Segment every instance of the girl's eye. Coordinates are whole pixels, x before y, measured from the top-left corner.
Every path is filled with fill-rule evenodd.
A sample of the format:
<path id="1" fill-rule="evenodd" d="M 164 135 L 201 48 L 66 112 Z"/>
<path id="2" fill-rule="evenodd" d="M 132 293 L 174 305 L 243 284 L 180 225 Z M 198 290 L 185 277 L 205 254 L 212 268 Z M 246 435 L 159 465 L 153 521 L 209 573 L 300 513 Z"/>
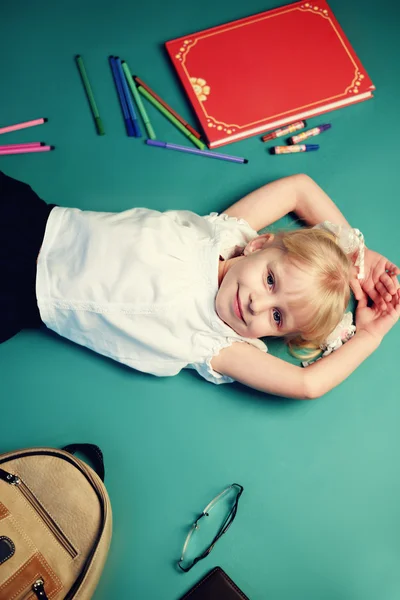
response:
<path id="1" fill-rule="evenodd" d="M 275 283 L 273 275 L 270 272 L 267 277 L 267 282 L 268 286 L 272 287 L 274 284 Z"/>
<path id="2" fill-rule="evenodd" d="M 281 325 L 282 319 L 280 312 L 276 309 L 274 309 L 273 312 L 273 318 L 275 322 L 277 325 Z"/>

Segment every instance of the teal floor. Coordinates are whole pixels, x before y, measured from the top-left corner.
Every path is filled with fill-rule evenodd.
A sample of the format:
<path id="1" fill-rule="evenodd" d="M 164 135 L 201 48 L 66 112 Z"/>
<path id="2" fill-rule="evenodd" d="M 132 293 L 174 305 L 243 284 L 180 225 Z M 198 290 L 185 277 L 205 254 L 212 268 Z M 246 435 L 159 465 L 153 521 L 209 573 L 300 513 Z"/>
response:
<path id="1" fill-rule="evenodd" d="M 105 450 L 107 482 L 114 510 L 114 534 L 110 555 L 94 599 L 176 600 L 212 567 L 220 564 L 252 600 L 400 600 L 400 519 L 399 436 L 400 400 L 398 377 L 400 326 L 390 332 L 376 353 L 343 384 L 318 401 L 302 402 L 269 397 L 234 385 L 212 386 L 189 371 L 172 378 L 158 379 L 122 367 L 46 332 L 24 332 L 0 347 L 1 452 L 25 446 L 58 446 L 77 441 L 96 442 Z M 126 138 L 106 56 L 119 54 L 192 124 L 196 123 L 162 46 L 168 39 L 276 6 L 272 0 L 182 2 L 150 0 L 146 3 L 92 1 L 14 0 L 2 6 L 0 26 L 0 126 L 43 116 L 50 120 L 46 125 L 7 136 L 9 142 L 42 140 L 57 147 L 49 154 L 0 157 L 0 170 L 28 182 L 46 201 L 93 210 L 120 211 L 137 205 L 158 209 L 191 209 L 203 214 L 220 210 L 261 184 L 297 172 L 307 172 L 333 197 L 352 224 L 363 230 L 368 245 L 400 262 L 399 237 L 399 37 L 400 15 L 396 0 L 377 2 L 331 0 L 332 8 L 378 89 L 373 100 L 329 114 L 332 129 L 321 138 L 321 151 L 304 155 L 273 158 L 257 138 L 246 139 L 223 149 L 250 159 L 246 167 L 148 148 L 139 140 Z M 245 486 L 236 522 L 210 555 L 185 576 L 174 567 L 190 521 L 217 492 L 235 480 Z M 96 135 L 74 61 L 77 52 L 84 56 L 107 133 L 103 138 Z M 183 136 L 151 109 L 152 124 L 161 139 L 184 144 Z M 271 351 L 286 357 L 286 350 L 275 343 Z"/>

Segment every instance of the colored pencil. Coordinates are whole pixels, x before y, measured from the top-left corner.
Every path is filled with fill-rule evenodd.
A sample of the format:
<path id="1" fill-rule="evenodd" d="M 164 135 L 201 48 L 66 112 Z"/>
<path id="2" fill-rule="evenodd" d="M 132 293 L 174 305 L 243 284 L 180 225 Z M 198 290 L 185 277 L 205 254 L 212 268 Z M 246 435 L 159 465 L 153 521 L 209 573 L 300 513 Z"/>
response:
<path id="1" fill-rule="evenodd" d="M 145 126 L 150 139 L 157 139 L 153 128 L 142 101 L 135 84 L 128 65 L 126 61 L 122 61 L 122 67 L 124 71 L 126 78 L 127 82 L 129 86 L 136 104 Z"/>
<path id="2" fill-rule="evenodd" d="M 133 77 L 137 84 L 141 86 L 145 89 L 162 105 L 179 121 L 197 138 L 200 139 L 201 135 L 192 127 L 173 109 L 159 96 L 141 79 L 135 75 Z"/>
<path id="3" fill-rule="evenodd" d="M 146 140 L 146 144 L 157 147 L 193 154 L 228 161 L 238 163 L 248 163 L 248 160 L 243 158 L 219 153 L 215 153 L 211 151 L 206 150 L 202 150 L 170 143 L 168 143 L 156 140 Z"/>
<path id="4" fill-rule="evenodd" d="M 121 61 L 119 57 L 115 57 L 115 63 L 117 67 L 120 79 L 125 97 L 130 118 L 134 129 L 135 137 L 142 137 L 142 134 L 135 109 L 133 103 L 132 99 L 126 79 L 122 66 Z"/>
<path id="5" fill-rule="evenodd" d="M 38 125 L 40 125 L 46 122 L 48 120 L 45 118 L 41 118 L 39 119 L 33 120 L 0 128 L 0 134 L 7 133 L 26 128 Z"/>
<path id="6" fill-rule="evenodd" d="M 15 144 L 5 145 L 0 145 L 0 150 L 14 149 L 19 148 L 30 148 L 39 147 L 45 144 L 38 142 L 32 142 L 30 143 Z"/>
<path id="7" fill-rule="evenodd" d="M 199 148 L 202 150 L 205 148 L 205 144 L 198 139 L 183 125 L 162 105 L 145 89 L 139 85 L 138 91 L 166 117 L 172 123 L 187 137 Z"/>
<path id="8" fill-rule="evenodd" d="M 41 146 L 37 147 L 32 147 L 28 148 L 26 147 L 2 150 L 0 150 L 0 155 L 20 154 L 25 153 L 40 152 L 44 152 L 49 151 L 54 149 L 54 146 Z"/>
<path id="9" fill-rule="evenodd" d="M 105 133 L 103 126 L 96 103 L 94 97 L 93 93 L 86 71 L 83 61 L 82 57 L 79 55 L 76 56 L 76 61 L 81 77 L 83 84 L 89 103 L 90 107 L 95 123 L 96 128 L 98 135 L 104 135 Z"/>
<path id="10" fill-rule="evenodd" d="M 116 63 L 115 57 L 111 56 L 110 55 L 109 60 L 113 75 L 115 84 L 121 107 L 126 128 L 127 133 L 129 137 L 135 137 L 135 133 L 132 121 L 129 113 L 125 96 L 120 78 L 119 72 Z"/>

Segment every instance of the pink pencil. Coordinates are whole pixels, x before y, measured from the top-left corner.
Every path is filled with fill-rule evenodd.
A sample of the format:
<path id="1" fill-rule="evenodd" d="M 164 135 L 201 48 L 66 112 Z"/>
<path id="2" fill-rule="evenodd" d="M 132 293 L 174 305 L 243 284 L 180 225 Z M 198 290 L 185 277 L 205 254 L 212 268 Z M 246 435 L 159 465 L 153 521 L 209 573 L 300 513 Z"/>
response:
<path id="1" fill-rule="evenodd" d="M 43 145 L 45 145 L 40 142 L 33 142 L 29 143 L 16 144 L 4 145 L 0 145 L 0 150 L 9 150 L 23 148 L 30 148 L 39 147 Z"/>
<path id="2" fill-rule="evenodd" d="M 37 147 L 24 147 L 9 149 L 4 150 L 0 149 L 0 155 L 18 154 L 25 153 L 40 152 L 44 152 L 49 151 L 54 149 L 54 146 L 39 146 Z"/>
<path id="3" fill-rule="evenodd" d="M 6 127 L 0 128 L 0 134 L 6 133 L 33 126 L 40 125 L 46 122 L 48 120 L 45 118 L 41 118 L 39 119 L 38 119 L 21 123 L 12 125 Z"/>

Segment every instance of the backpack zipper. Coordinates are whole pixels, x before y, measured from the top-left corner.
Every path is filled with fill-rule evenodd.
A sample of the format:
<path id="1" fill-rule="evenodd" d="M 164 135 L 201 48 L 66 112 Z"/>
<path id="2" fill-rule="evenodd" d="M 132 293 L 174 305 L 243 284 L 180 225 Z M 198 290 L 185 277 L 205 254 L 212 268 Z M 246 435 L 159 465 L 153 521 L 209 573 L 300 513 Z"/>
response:
<path id="1" fill-rule="evenodd" d="M 48 597 L 45 591 L 44 586 L 44 580 L 42 579 L 38 579 L 33 583 L 32 588 L 33 591 L 39 600 L 48 600 Z"/>
<path id="2" fill-rule="evenodd" d="M 32 600 L 33 597 L 37 598 L 41 600 L 50 600 L 46 593 L 44 585 L 44 580 L 40 577 L 33 582 L 33 583 L 29 584 L 29 589 L 27 588 L 21 600 Z"/>
<path id="3" fill-rule="evenodd" d="M 0 468 L 0 479 L 1 479 L 7 483 L 11 484 L 12 485 L 16 485 L 17 482 L 19 478 L 15 475 L 9 473 Z"/>
<path id="4" fill-rule="evenodd" d="M 71 557 L 72 558 L 76 558 L 78 554 L 77 550 L 72 545 L 55 521 L 47 512 L 28 487 L 19 476 L 7 472 L 0 468 L 0 479 L 13 486 L 16 487 L 35 511 L 53 535 L 58 542 Z"/>

